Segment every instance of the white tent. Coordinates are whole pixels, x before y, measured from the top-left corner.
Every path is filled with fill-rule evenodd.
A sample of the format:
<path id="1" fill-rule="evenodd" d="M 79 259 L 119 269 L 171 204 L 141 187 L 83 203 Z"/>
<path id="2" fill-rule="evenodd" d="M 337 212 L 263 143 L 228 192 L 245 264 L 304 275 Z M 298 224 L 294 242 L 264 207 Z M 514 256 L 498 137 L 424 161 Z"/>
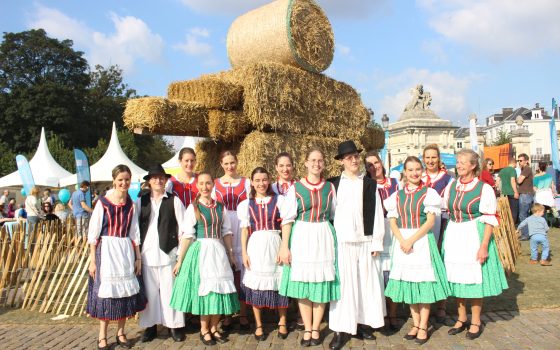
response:
<path id="1" fill-rule="evenodd" d="M 147 172 L 132 162 L 126 155 L 122 149 L 118 139 L 115 123 L 113 123 L 111 137 L 107 150 L 103 156 L 94 165 L 90 166 L 90 172 L 91 182 L 112 182 L 112 169 L 119 164 L 125 164 L 131 169 L 132 175 L 132 181 L 142 181 L 142 178 Z M 74 174 L 60 180 L 61 186 L 69 186 L 77 183 L 77 176 Z"/>
<path id="2" fill-rule="evenodd" d="M 162 163 L 162 167 L 166 170 L 172 170 L 180 167 L 178 160 L 179 153 L 181 148 L 189 147 L 193 149 L 194 150 L 196 145 L 200 142 L 205 140 L 205 138 L 199 137 L 186 136 L 184 139 L 183 143 L 179 150 L 173 157 L 163 164 Z"/>
<path id="3" fill-rule="evenodd" d="M 59 181 L 62 179 L 72 174 L 67 171 L 55 161 L 50 152 L 47 145 L 44 128 L 42 128 L 38 147 L 33 157 L 29 162 L 35 185 L 49 187 L 59 187 Z M 18 170 L 0 179 L 0 187 L 15 187 L 22 186 L 22 181 L 18 172 Z"/>

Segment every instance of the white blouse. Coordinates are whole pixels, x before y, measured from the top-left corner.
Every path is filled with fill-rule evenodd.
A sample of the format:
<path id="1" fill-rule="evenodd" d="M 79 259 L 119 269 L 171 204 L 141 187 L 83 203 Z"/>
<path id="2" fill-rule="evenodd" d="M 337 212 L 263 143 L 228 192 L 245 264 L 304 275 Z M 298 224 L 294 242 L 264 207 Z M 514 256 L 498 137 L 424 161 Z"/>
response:
<path id="1" fill-rule="evenodd" d="M 187 209 L 184 217 L 185 222 L 183 236 L 182 234 L 181 239 L 196 239 L 196 232 L 197 220 L 194 208 L 194 204 L 190 204 Z M 223 207 L 222 219 L 221 236 L 232 235 L 231 225 L 225 207 Z M 203 206 L 205 204 L 199 203 Z M 216 204 L 216 202 L 213 203 Z"/>
<path id="2" fill-rule="evenodd" d="M 89 221 L 88 236 L 88 244 L 96 244 L 100 236 L 102 228 L 104 211 L 102 201 L 98 201 L 92 213 L 91 217 Z M 131 239 L 135 246 L 140 246 L 140 233 L 139 229 L 138 218 L 134 204 L 133 203 L 132 210 L 132 215 L 131 224 L 129 229 L 128 236 Z"/>
<path id="3" fill-rule="evenodd" d="M 496 211 L 497 203 L 495 193 L 491 186 L 485 183 L 483 183 L 482 191 L 479 206 L 479 212 L 483 214 L 480 218 L 481 222 L 494 226 L 498 226 L 498 221 L 496 217 Z M 444 192 L 442 207 L 447 210 L 448 206 L 449 195 L 451 187 L 455 184 L 456 191 L 471 191 L 478 183 L 480 181 L 478 177 L 475 177 L 471 182 L 464 184 L 458 179 L 454 182 L 451 182 L 446 188 Z"/>

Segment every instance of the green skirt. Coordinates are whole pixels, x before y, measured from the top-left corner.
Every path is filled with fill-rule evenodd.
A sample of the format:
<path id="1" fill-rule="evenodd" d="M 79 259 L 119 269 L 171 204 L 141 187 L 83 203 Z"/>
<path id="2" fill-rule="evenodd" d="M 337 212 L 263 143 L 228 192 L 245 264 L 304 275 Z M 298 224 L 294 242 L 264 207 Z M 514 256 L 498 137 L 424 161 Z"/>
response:
<path id="1" fill-rule="evenodd" d="M 435 281 L 425 282 L 413 282 L 390 279 L 385 290 L 385 296 L 389 297 L 393 302 L 411 304 L 430 304 L 440 300 L 445 300 L 450 294 L 450 290 L 444 265 L 438 250 L 436 241 L 432 232 L 428 232 L 428 238 L 431 262 L 434 271 Z"/>
<path id="2" fill-rule="evenodd" d="M 465 284 L 448 282 L 451 290 L 450 296 L 458 298 L 481 298 L 500 295 L 504 290 L 508 288 L 508 284 L 503 267 L 499 259 L 497 248 L 493 236 L 490 239 L 488 247 L 488 257 L 482 266 L 482 284 Z M 485 224 L 479 221 L 477 225 L 478 232 L 481 243 L 484 236 L 484 232 Z M 445 256 L 445 252 L 443 249 L 444 244 L 442 244 L 442 256 Z M 444 241 L 446 237 L 444 234 Z"/>
<path id="3" fill-rule="evenodd" d="M 315 303 L 326 303 L 331 301 L 340 299 L 340 289 L 337 260 L 337 245 L 336 236 L 334 233 L 334 227 L 329 223 L 331 233 L 332 233 L 334 241 L 335 257 L 335 278 L 333 281 L 317 282 L 308 282 L 292 281 L 290 276 L 291 274 L 291 267 L 288 265 L 283 265 L 281 284 L 279 288 L 279 294 L 285 296 L 297 299 L 307 299 Z M 291 234 L 290 237 L 289 245 L 291 248 L 293 234 Z M 292 233 L 295 226 L 292 227 Z"/>
<path id="4" fill-rule="evenodd" d="M 221 294 L 211 292 L 207 295 L 199 297 L 198 292 L 200 283 L 199 260 L 199 255 L 201 242 L 195 241 L 190 245 L 183 262 L 179 273 L 174 282 L 170 306 L 174 309 L 184 312 L 196 315 L 229 315 L 239 311 L 240 306 L 237 293 Z"/>

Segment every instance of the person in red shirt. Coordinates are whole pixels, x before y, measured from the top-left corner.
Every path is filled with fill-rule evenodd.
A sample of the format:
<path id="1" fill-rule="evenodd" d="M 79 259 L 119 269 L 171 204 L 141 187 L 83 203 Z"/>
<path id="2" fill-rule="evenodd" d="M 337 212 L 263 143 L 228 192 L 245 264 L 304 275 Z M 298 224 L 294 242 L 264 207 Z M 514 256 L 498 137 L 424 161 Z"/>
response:
<path id="1" fill-rule="evenodd" d="M 480 175 L 479 174 L 479 179 L 484 182 L 491 186 L 494 190 L 495 193 L 496 191 L 496 185 L 495 181 L 493 177 L 494 169 L 494 162 L 491 158 L 486 158 L 483 163 L 482 169 Z"/>

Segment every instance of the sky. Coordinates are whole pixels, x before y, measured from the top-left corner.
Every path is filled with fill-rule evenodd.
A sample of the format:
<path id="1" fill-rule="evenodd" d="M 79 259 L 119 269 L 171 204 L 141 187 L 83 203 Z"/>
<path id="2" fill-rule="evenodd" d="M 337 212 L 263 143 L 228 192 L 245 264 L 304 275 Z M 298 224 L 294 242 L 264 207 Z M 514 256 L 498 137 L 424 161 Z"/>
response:
<path id="1" fill-rule="evenodd" d="M 388 114 L 391 123 L 398 119 L 410 97 L 410 90 L 419 83 L 432 95 L 432 109 L 441 117 L 459 126 L 468 126 L 468 116 L 474 112 L 482 123 L 489 114 L 500 113 L 503 107 L 533 107 L 538 102 L 550 113 L 552 97 L 560 98 L 560 71 L 557 66 L 560 61 L 560 0 L 318 0 L 332 23 L 335 37 L 335 58 L 325 74 L 350 84 L 361 94 L 364 104 L 375 111 L 375 121 L 380 122 L 381 115 Z M 165 96 L 168 84 L 176 80 L 194 79 L 203 74 L 230 69 L 225 43 L 229 26 L 236 17 L 269 1 L 263 0 L 133 0 L 60 1 L 0 0 L 0 32 L 16 32 L 42 27 L 50 37 L 73 40 L 75 49 L 83 51 L 91 66 L 118 64 L 123 69 L 125 82 L 140 95 Z"/>

